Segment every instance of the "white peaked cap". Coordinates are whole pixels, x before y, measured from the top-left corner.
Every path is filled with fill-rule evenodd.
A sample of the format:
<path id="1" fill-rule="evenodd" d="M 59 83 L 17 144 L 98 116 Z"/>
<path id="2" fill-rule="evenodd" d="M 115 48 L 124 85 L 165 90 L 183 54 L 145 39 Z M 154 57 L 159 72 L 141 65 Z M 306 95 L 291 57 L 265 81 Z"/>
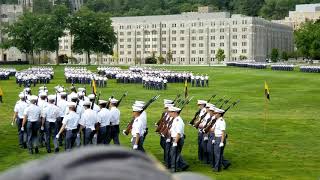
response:
<path id="1" fill-rule="evenodd" d="M 24 98 L 26 96 L 22 93 L 20 93 L 19 96 L 19 98 Z"/>
<path id="2" fill-rule="evenodd" d="M 215 106 L 214 105 L 210 103 L 206 103 L 206 107 L 209 108 L 213 106 L 214 108 Z"/>
<path id="3" fill-rule="evenodd" d="M 138 103 L 134 103 L 133 106 L 139 107 L 143 108 L 144 106 L 144 104 Z"/>
<path id="4" fill-rule="evenodd" d="M 32 95 L 30 98 L 31 101 L 35 101 L 38 100 L 38 96 Z"/>
<path id="5" fill-rule="evenodd" d="M 49 95 L 48 98 L 48 100 L 55 100 L 56 98 L 56 96 L 54 95 Z"/>
<path id="6" fill-rule="evenodd" d="M 66 96 L 68 94 L 65 92 L 60 92 L 59 94 L 62 96 Z"/>
<path id="7" fill-rule="evenodd" d="M 143 101 L 135 101 L 135 104 L 145 104 L 145 102 Z"/>
<path id="8" fill-rule="evenodd" d="M 104 100 L 99 100 L 99 104 L 107 104 L 109 102 Z"/>
<path id="9" fill-rule="evenodd" d="M 92 105 L 91 104 L 91 102 L 90 101 L 87 101 L 83 102 L 83 105 L 88 106 Z"/>
<path id="10" fill-rule="evenodd" d="M 67 106 L 71 107 L 75 107 L 76 105 L 76 103 L 74 102 L 69 102 L 68 101 Z"/>
<path id="11" fill-rule="evenodd" d="M 206 104 L 208 102 L 204 100 L 198 100 L 197 104 L 199 105 Z"/>
<path id="12" fill-rule="evenodd" d="M 79 96 L 84 96 L 84 92 L 79 91 L 77 94 Z"/>
<path id="13" fill-rule="evenodd" d="M 181 110 L 181 109 L 173 106 L 171 107 L 170 108 L 169 106 L 168 111 L 173 112 L 177 112 Z"/>
<path id="14" fill-rule="evenodd" d="M 165 108 L 174 107 L 174 104 L 165 104 L 164 106 Z"/>
<path id="15" fill-rule="evenodd" d="M 110 99 L 110 102 L 113 103 L 113 104 L 118 102 L 118 100 L 114 98 Z"/>
<path id="16" fill-rule="evenodd" d="M 47 93 L 43 91 L 41 91 L 39 95 L 40 97 L 47 96 Z"/>
<path id="17" fill-rule="evenodd" d="M 95 95 L 94 94 L 90 94 L 89 96 L 88 94 L 88 97 L 90 100 L 95 99 Z"/>
<path id="18" fill-rule="evenodd" d="M 85 88 L 78 88 L 78 91 L 81 92 L 85 91 Z"/>
<path id="19" fill-rule="evenodd" d="M 217 108 L 215 108 L 215 112 L 220 113 L 224 113 L 225 111 L 221 109 Z"/>
<path id="20" fill-rule="evenodd" d="M 141 107 L 133 106 L 132 107 L 132 111 L 135 112 L 139 112 L 143 110 Z"/>

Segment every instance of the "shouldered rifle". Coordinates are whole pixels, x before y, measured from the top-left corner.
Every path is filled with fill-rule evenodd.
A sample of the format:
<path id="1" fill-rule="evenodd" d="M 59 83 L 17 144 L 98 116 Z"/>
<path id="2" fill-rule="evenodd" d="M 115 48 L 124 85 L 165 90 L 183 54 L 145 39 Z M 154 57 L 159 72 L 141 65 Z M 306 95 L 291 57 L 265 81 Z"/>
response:
<path id="1" fill-rule="evenodd" d="M 110 99 L 113 99 L 114 98 L 113 94 L 108 101 L 106 108 L 109 109 L 110 107 Z"/>
<path id="2" fill-rule="evenodd" d="M 145 105 L 140 112 L 141 113 L 147 109 L 150 105 L 160 97 L 160 95 L 157 95 L 155 96 L 148 101 Z M 136 118 L 132 118 L 130 122 L 128 124 L 126 129 L 124 131 L 123 129 L 123 134 L 128 135 L 130 132 L 132 128 L 132 125 L 135 119 Z"/>
<path id="3" fill-rule="evenodd" d="M 205 112 L 199 119 L 199 120 L 194 123 L 194 127 L 197 129 L 207 114 L 209 112 Z"/>
<path id="4" fill-rule="evenodd" d="M 55 103 L 56 107 L 57 105 L 58 96 L 57 91 L 56 91 Z"/>
<path id="5" fill-rule="evenodd" d="M 163 112 L 161 118 L 160 119 L 156 124 L 157 127 L 155 132 L 160 132 L 160 131 L 163 127 L 164 123 L 165 125 L 166 112 Z"/>
<path id="6" fill-rule="evenodd" d="M 186 106 L 187 105 L 189 104 L 194 97 L 192 97 L 188 99 L 184 101 L 184 102 L 181 107 L 181 109 L 178 113 L 179 115 Z"/>
<path id="7" fill-rule="evenodd" d="M 127 96 L 128 92 L 125 92 L 117 103 L 116 106 L 117 107 L 118 107 L 123 99 L 123 98 Z"/>
<path id="8" fill-rule="evenodd" d="M 223 114 L 222 112 L 222 117 L 223 117 L 225 113 L 231 108 L 238 104 L 239 102 L 240 104 L 240 100 L 238 100 L 234 102 L 230 105 L 229 104 L 229 108 L 228 106 L 224 111 L 225 111 Z"/>
<path id="9" fill-rule="evenodd" d="M 225 96 L 223 96 L 223 97 L 217 100 L 217 101 L 213 104 L 217 106 L 217 104 L 218 104 L 224 100 Z"/>
<path id="10" fill-rule="evenodd" d="M 99 93 L 96 100 L 96 104 L 98 104 L 100 99 L 101 92 L 99 92 Z"/>
<path id="11" fill-rule="evenodd" d="M 211 117 L 210 119 L 206 124 L 203 129 L 203 133 L 207 134 L 215 123 L 217 119 L 221 117 L 221 115 L 216 115 L 215 118 L 213 118 Z"/>
<path id="12" fill-rule="evenodd" d="M 174 105 L 176 101 L 180 98 L 181 94 L 177 94 L 177 95 L 173 101 L 173 103 Z"/>
<path id="13" fill-rule="evenodd" d="M 225 105 L 228 103 L 230 103 L 228 102 L 232 99 L 230 98 L 228 99 L 227 99 L 220 105 L 219 109 L 220 109 Z"/>
<path id="14" fill-rule="evenodd" d="M 201 111 L 201 109 L 198 109 L 198 110 L 195 114 L 193 118 L 189 123 L 190 125 L 194 125 L 195 120 L 197 119 Z M 209 102 L 216 97 L 216 95 L 212 95 L 207 102 Z M 220 99 L 217 101 L 221 101 L 224 99 Z"/>

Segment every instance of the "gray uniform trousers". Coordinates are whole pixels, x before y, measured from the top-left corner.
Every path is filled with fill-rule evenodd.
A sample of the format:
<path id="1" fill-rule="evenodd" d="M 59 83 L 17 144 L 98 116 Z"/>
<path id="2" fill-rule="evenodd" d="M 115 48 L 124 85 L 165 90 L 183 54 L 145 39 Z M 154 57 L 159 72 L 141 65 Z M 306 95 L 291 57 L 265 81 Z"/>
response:
<path id="1" fill-rule="evenodd" d="M 163 160 L 166 166 L 166 155 L 165 150 L 166 142 L 166 138 L 160 135 L 160 145 L 164 152 L 162 153 L 164 153 L 163 156 Z"/>
<path id="2" fill-rule="evenodd" d="M 65 143 L 65 150 L 67 151 L 71 151 L 71 150 L 73 147 L 75 143 L 77 137 L 78 129 L 74 129 L 72 130 L 66 130 Z"/>
<path id="3" fill-rule="evenodd" d="M 107 136 L 108 138 L 107 133 L 107 126 L 103 126 L 105 127 L 100 127 L 99 132 L 98 130 L 97 140 L 97 144 L 107 144 Z"/>
<path id="4" fill-rule="evenodd" d="M 29 149 L 29 150 L 33 149 L 34 145 L 37 149 L 38 145 L 38 132 L 40 128 L 40 121 L 32 122 L 28 121 L 27 124 L 27 145 Z"/>
<path id="5" fill-rule="evenodd" d="M 85 146 L 89 144 L 92 144 L 92 141 L 95 131 L 94 131 L 90 128 L 85 128 L 84 131 L 84 135 L 83 142 L 84 140 L 83 145 Z"/>
<path id="6" fill-rule="evenodd" d="M 21 131 L 22 123 L 23 119 L 18 118 L 16 119 L 16 123 L 18 130 L 18 135 L 19 145 L 21 146 L 25 146 L 26 142 L 27 135 L 25 131 Z M 26 130 L 26 127 L 25 128 Z"/>
<path id="7" fill-rule="evenodd" d="M 51 151 L 50 142 L 51 136 L 53 140 L 54 147 L 56 150 L 59 146 L 58 145 L 58 139 L 55 138 L 56 134 L 57 136 L 58 131 L 58 127 L 56 122 L 50 122 L 46 121 L 45 123 L 45 127 L 46 143 L 46 147 L 48 151 Z"/>
<path id="8" fill-rule="evenodd" d="M 226 141 L 224 141 L 224 145 L 223 147 L 219 147 L 219 145 L 221 141 L 221 137 L 215 137 L 214 149 L 214 153 L 215 161 L 213 165 L 213 167 L 216 171 L 220 171 L 221 169 L 222 164 L 225 167 L 229 164 L 231 163 L 229 161 L 224 159 L 224 150 L 226 143 Z"/>
<path id="9" fill-rule="evenodd" d="M 203 159 L 203 147 L 202 143 L 203 139 L 203 133 L 202 132 L 198 132 L 198 158 L 201 162 Z"/>
<path id="10" fill-rule="evenodd" d="M 172 145 L 171 141 L 173 140 L 170 140 L 170 142 L 164 142 L 166 143 L 165 146 L 165 163 L 167 168 L 170 169 L 171 167 L 171 152 L 170 154 Z"/>
<path id="11" fill-rule="evenodd" d="M 138 150 L 137 148 L 138 151 L 145 152 L 145 149 L 143 147 L 143 143 L 144 137 L 142 136 L 140 136 L 138 144 Z M 134 146 L 136 139 L 136 137 L 133 137 L 132 140 L 131 145 L 132 143 L 132 148 Z"/>
<path id="12" fill-rule="evenodd" d="M 182 169 L 187 166 L 186 162 L 184 161 L 182 156 L 181 154 L 184 143 L 184 139 L 182 136 L 178 142 L 176 147 L 174 147 L 172 146 L 170 151 L 171 161 L 171 170 L 172 172 L 176 172 L 177 170 Z M 174 142 L 174 140 L 171 141 Z"/>
<path id="13" fill-rule="evenodd" d="M 110 144 L 111 140 L 113 140 L 114 144 L 119 145 L 120 145 L 119 137 L 120 129 L 119 125 L 112 125 L 114 126 L 110 126 L 110 131 L 108 133 L 109 137 L 107 139 L 107 144 Z"/>

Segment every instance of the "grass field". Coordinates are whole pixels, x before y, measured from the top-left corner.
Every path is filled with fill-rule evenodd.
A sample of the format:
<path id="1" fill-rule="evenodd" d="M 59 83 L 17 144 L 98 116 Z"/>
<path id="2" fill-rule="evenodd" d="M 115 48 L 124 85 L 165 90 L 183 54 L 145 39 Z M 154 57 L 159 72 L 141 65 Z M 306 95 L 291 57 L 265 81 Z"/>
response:
<path id="1" fill-rule="evenodd" d="M 192 71 L 196 73 L 208 73 L 210 77 L 210 88 L 194 88 L 189 86 L 189 94 L 195 98 L 182 114 L 185 124 L 189 122 L 197 108 L 196 99 L 208 99 L 212 94 L 216 94 L 220 97 L 225 95 L 234 99 L 240 99 L 241 103 L 235 108 L 229 111 L 225 116 L 229 138 L 225 153 L 226 158 L 231 161 L 232 165 L 228 170 L 218 173 L 214 173 L 209 166 L 201 164 L 197 159 L 197 131 L 188 125 L 185 130 L 187 137 L 183 151 L 183 156 L 190 165 L 190 171 L 201 173 L 217 179 L 320 179 L 320 115 L 320 74 L 311 74 L 296 72 L 276 72 L 269 70 L 258 70 L 227 67 L 177 67 L 167 67 L 179 71 Z M 125 127 L 130 118 L 131 106 L 134 100 L 147 100 L 156 94 L 161 94 L 160 99 L 147 110 L 150 133 L 145 142 L 145 149 L 151 154 L 161 160 L 162 153 L 159 143 L 159 138 L 154 131 L 153 124 L 159 119 L 162 109 L 162 98 L 174 98 L 178 92 L 183 92 L 183 84 L 168 84 L 169 90 L 165 91 L 155 91 L 145 90 L 139 85 L 130 85 L 116 84 L 114 80 L 110 80 L 109 87 L 97 90 L 102 92 L 101 99 L 109 97 L 113 93 L 119 98 L 123 92 L 128 91 L 128 95 L 121 105 L 121 126 Z M 29 155 L 27 151 L 20 149 L 17 145 L 16 127 L 11 127 L 10 123 L 12 118 L 14 104 L 18 98 L 18 94 L 22 89 L 15 84 L 14 78 L 8 81 L 0 81 L 0 86 L 4 92 L 4 104 L 0 104 L 0 172 L 32 159 L 37 159 L 48 154 L 42 148 L 39 155 Z M 51 94 L 55 85 L 64 83 L 63 67 L 56 66 L 54 79 L 48 86 Z M 268 108 L 267 120 L 265 120 L 264 80 L 267 80 L 270 88 L 271 98 Z M 121 143 L 125 146 L 129 146 L 130 137 L 121 136 Z M 16 66 L 17 69 L 22 69 L 26 66 Z M 91 66 L 90 69 L 95 70 L 96 67 Z"/>

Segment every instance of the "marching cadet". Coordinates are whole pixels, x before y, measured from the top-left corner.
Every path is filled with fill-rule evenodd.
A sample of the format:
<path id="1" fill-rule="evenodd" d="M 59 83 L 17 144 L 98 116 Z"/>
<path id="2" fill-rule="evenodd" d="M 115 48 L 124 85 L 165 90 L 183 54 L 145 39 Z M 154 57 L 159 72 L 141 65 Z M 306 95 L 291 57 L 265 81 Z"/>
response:
<path id="1" fill-rule="evenodd" d="M 110 133 L 110 117 L 111 119 L 110 111 L 106 108 L 108 102 L 104 100 L 99 100 L 100 111 L 98 113 L 98 119 L 99 129 L 97 137 L 97 144 L 108 144 L 106 143 L 111 141 L 106 138 L 110 138 L 110 135 L 107 134 Z"/>
<path id="2" fill-rule="evenodd" d="M 54 149 L 55 153 L 59 152 L 59 148 L 58 141 L 55 137 L 59 130 L 58 127 L 57 120 L 61 115 L 60 108 L 55 105 L 54 103 L 56 98 L 55 95 L 49 95 L 48 98 L 48 105 L 46 106 L 42 115 L 42 125 L 41 127 L 45 129 L 46 144 L 46 148 L 48 153 L 51 153 L 50 140 L 52 135 L 53 145 L 54 143 Z"/>
<path id="3" fill-rule="evenodd" d="M 38 97 L 33 95 L 30 98 L 30 104 L 25 110 L 23 114 L 24 115 L 21 131 L 22 131 L 26 130 L 24 128 L 26 124 L 27 130 L 27 144 L 29 151 L 30 154 L 33 154 L 33 148 L 35 148 L 35 153 L 39 153 L 38 146 L 38 132 L 40 128 L 40 121 L 41 111 L 40 107 L 36 105 L 36 104 Z"/>
<path id="4" fill-rule="evenodd" d="M 204 118 L 202 118 L 198 128 L 199 132 L 201 132 L 202 134 L 203 139 L 202 140 L 202 145 L 203 153 L 202 158 L 203 156 L 203 162 L 207 164 L 210 164 L 209 151 L 208 147 L 208 143 L 210 143 L 212 142 L 209 142 L 209 138 L 208 134 L 203 133 L 203 130 L 204 127 L 209 120 L 211 116 L 210 113 L 210 107 L 214 107 L 214 105 L 209 103 L 207 103 L 206 106 L 206 112 L 202 117 Z"/>
<path id="5" fill-rule="evenodd" d="M 118 102 L 118 100 L 113 98 L 111 99 L 110 100 L 110 137 L 106 139 L 108 139 L 107 144 L 109 144 L 113 139 L 114 144 L 119 145 L 120 145 L 119 137 L 120 129 L 119 125 L 120 123 L 120 111 L 116 106 L 116 105 Z"/>
<path id="6" fill-rule="evenodd" d="M 134 150 L 138 150 L 142 152 L 146 152 L 145 151 L 143 147 L 143 142 L 142 144 L 144 133 L 142 121 L 140 118 L 141 112 L 143 109 L 139 107 L 133 106 L 132 105 L 133 115 L 133 116 L 135 119 L 132 125 L 132 129 L 131 132 L 132 138 L 131 140 L 132 146 Z"/>
<path id="7" fill-rule="evenodd" d="M 205 86 L 208 87 L 209 87 L 209 76 L 206 74 L 204 78 L 205 80 Z"/>
<path id="8" fill-rule="evenodd" d="M 57 97 L 55 98 L 59 101 L 57 102 L 56 103 L 60 110 L 60 116 L 57 120 L 56 122 L 57 128 L 57 129 L 61 129 L 62 125 L 62 122 L 67 112 L 67 107 L 68 109 L 66 98 L 67 100 L 67 94 L 66 92 L 62 92 L 56 95 L 60 95 L 60 101 Z M 61 135 L 58 140 L 59 140 L 59 146 L 62 146 L 63 138 Z"/>
<path id="9" fill-rule="evenodd" d="M 59 139 L 60 135 L 66 130 L 65 135 L 66 133 L 65 142 L 65 149 L 66 151 L 70 151 L 73 147 L 78 133 L 78 125 L 80 118 L 80 117 L 76 112 L 76 103 L 74 102 L 68 102 L 69 112 L 64 118 L 62 122 L 63 125 L 62 126 L 60 130 L 56 136 L 56 139 Z"/>
<path id="10" fill-rule="evenodd" d="M 83 106 L 85 110 L 83 113 L 79 122 L 80 126 L 80 132 L 83 128 L 83 145 L 85 146 L 92 143 L 92 140 L 95 136 L 96 138 L 96 124 L 98 121 L 97 112 L 91 109 L 90 110 L 91 102 L 89 101 L 85 101 L 87 102 L 84 102 Z"/>
<path id="11" fill-rule="evenodd" d="M 18 101 L 17 102 L 14 108 L 14 114 L 12 124 L 13 127 L 13 123 L 14 121 L 17 125 L 18 129 L 18 135 L 19 145 L 21 148 L 25 148 L 27 147 L 26 144 L 25 138 L 24 138 L 26 134 L 24 131 L 21 131 L 22 124 L 23 120 L 23 116 L 24 110 L 28 107 L 28 103 L 26 103 L 24 94 L 22 93 L 20 93 L 19 96 L 20 100 Z"/>
<path id="12" fill-rule="evenodd" d="M 91 103 L 90 108 L 97 112 L 101 111 L 100 110 L 99 106 L 95 103 L 96 96 L 94 94 L 90 94 L 89 96 L 88 94 L 88 97 Z M 93 103 L 93 107 L 91 107 L 92 105 Z"/>
<path id="13" fill-rule="evenodd" d="M 140 118 L 142 121 L 144 132 L 144 141 L 148 133 L 147 122 L 147 115 L 146 111 L 143 111 L 140 116 Z M 134 105 L 132 106 L 136 106 L 139 107 L 143 109 L 143 108 L 145 104 L 145 102 L 143 101 L 135 101 Z"/>
<path id="14" fill-rule="evenodd" d="M 172 140 L 172 146 L 170 151 L 171 165 L 171 170 L 172 172 L 176 172 L 180 169 L 184 171 L 185 170 L 190 166 L 183 160 L 183 159 L 181 154 L 184 143 L 184 123 L 182 119 L 179 114 L 180 110 L 182 109 L 175 107 L 169 107 L 168 109 L 170 116 L 174 118 L 170 130 L 170 132 Z"/>
<path id="15" fill-rule="evenodd" d="M 203 134 L 200 130 L 198 133 L 198 159 L 201 161 L 203 161 L 203 148 L 202 144 L 203 138 Z M 198 121 L 200 121 L 202 116 L 206 113 L 206 109 L 205 107 L 207 102 L 203 100 L 198 100 L 197 104 L 198 104 L 199 109 L 201 109 L 198 119 Z"/>
<path id="16" fill-rule="evenodd" d="M 218 116 L 220 116 L 216 121 L 211 130 L 213 133 L 214 131 L 214 157 L 215 161 L 213 165 L 214 171 L 219 172 L 221 169 L 222 164 L 226 170 L 231 164 L 229 161 L 224 159 L 224 148 L 226 144 L 226 125 L 225 120 L 221 116 L 224 112 L 224 110 L 216 108 L 215 110 L 218 114 Z"/>
<path id="17" fill-rule="evenodd" d="M 42 115 L 44 112 L 44 110 L 47 106 L 48 105 L 47 100 L 47 93 L 43 91 L 41 91 L 39 95 L 41 97 L 38 100 L 37 104 L 40 108 L 41 112 Z M 44 131 L 44 126 L 41 126 L 39 133 L 39 143 L 42 148 L 46 142 Z"/>

